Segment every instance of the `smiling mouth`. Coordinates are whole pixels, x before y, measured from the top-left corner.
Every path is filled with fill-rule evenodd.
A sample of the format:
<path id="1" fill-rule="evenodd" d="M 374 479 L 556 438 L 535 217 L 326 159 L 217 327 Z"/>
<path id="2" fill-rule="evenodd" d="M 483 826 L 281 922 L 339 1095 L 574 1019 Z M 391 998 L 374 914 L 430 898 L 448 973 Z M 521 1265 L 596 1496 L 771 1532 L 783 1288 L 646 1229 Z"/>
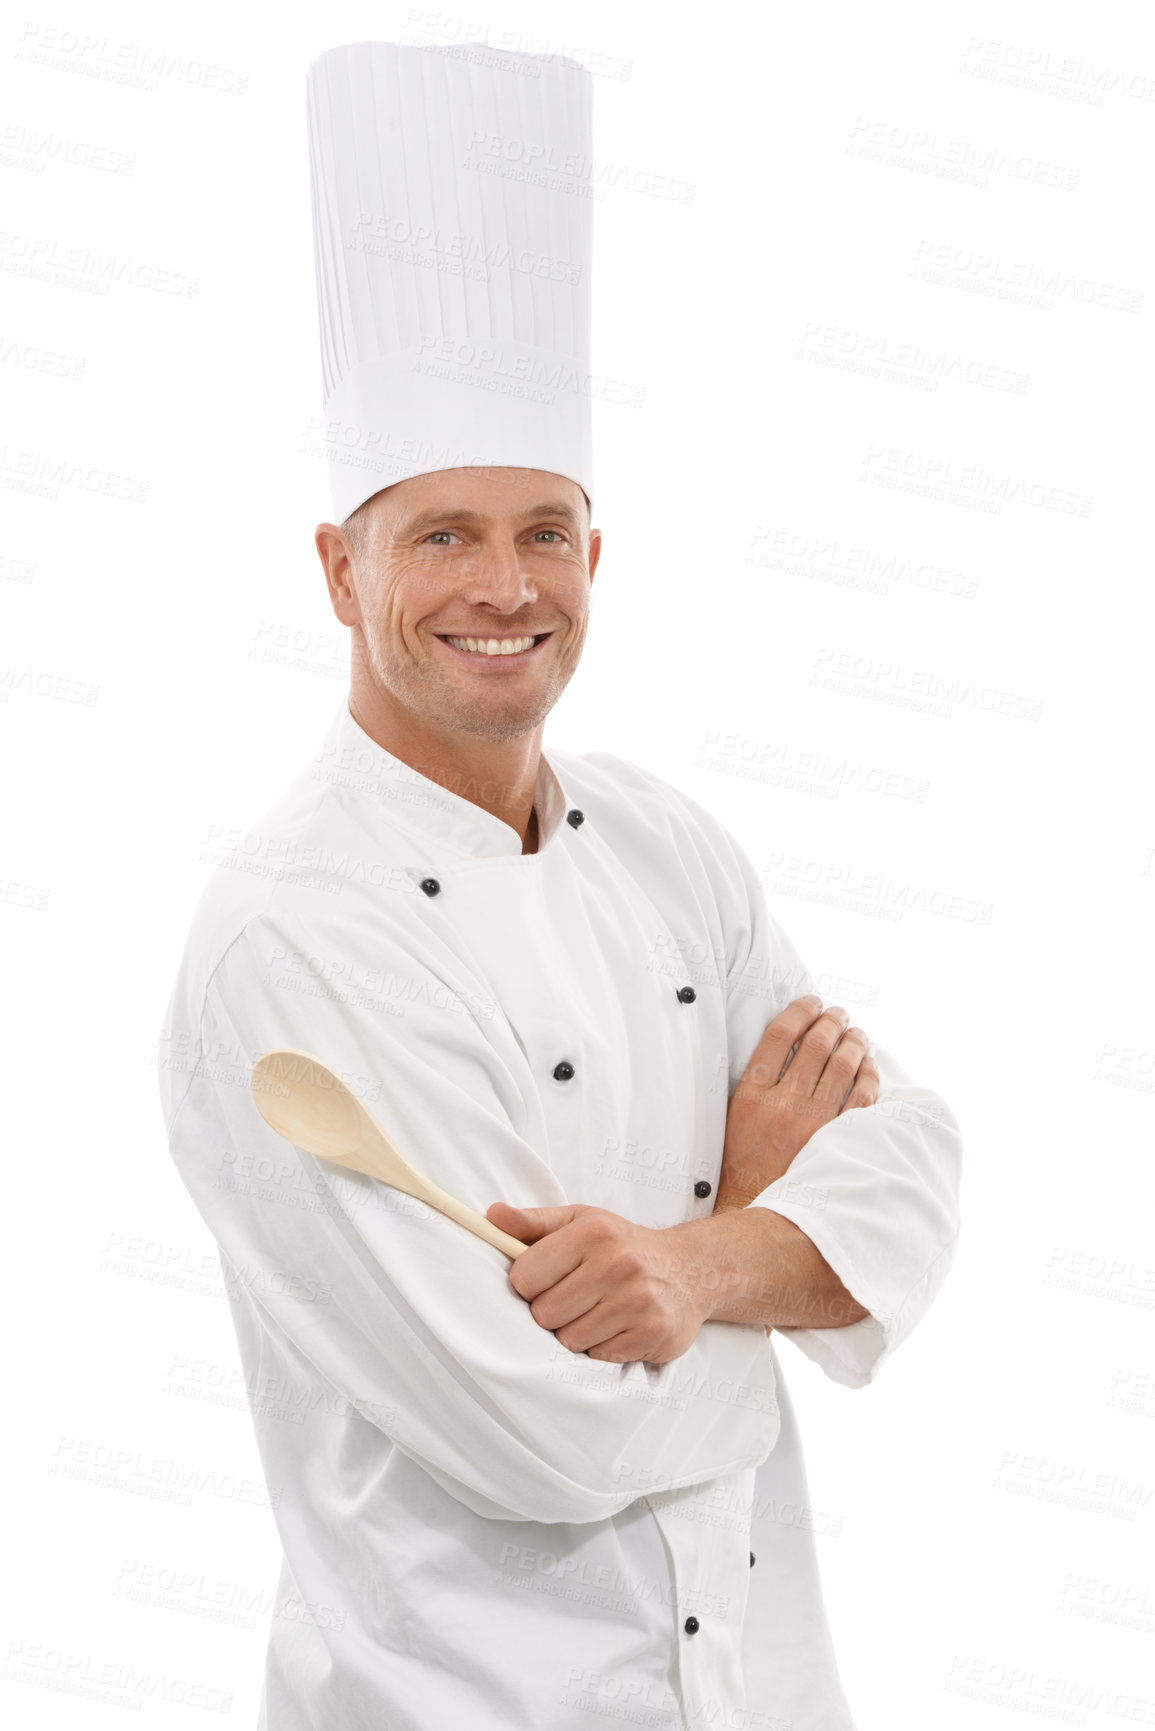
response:
<path id="1" fill-rule="evenodd" d="M 534 650 L 553 633 L 545 632 L 536 635 L 524 634 L 499 638 L 492 637 L 488 638 L 439 634 L 439 639 L 455 651 L 480 658 L 520 658 Z"/>

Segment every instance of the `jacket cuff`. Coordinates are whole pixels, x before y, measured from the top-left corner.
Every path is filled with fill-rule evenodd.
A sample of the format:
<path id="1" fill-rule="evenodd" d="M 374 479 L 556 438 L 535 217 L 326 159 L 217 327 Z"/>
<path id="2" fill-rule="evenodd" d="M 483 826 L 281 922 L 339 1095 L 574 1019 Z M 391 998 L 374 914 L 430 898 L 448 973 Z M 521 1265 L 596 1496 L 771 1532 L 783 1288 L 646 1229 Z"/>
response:
<path id="1" fill-rule="evenodd" d="M 870 1313 L 854 1324 L 824 1328 L 800 1327 L 778 1328 L 774 1331 L 789 1339 L 834 1381 L 854 1389 L 870 1384 L 887 1358 L 911 1331 L 941 1285 L 953 1259 L 957 1238 L 945 1246 L 912 1288 L 900 1293 L 883 1269 L 869 1269 L 853 1257 L 840 1240 L 824 1208 L 799 1197 L 791 1197 L 789 1176 L 778 1180 L 752 1200 L 750 1207 L 763 1207 L 792 1221 L 814 1244 L 853 1299 Z"/>

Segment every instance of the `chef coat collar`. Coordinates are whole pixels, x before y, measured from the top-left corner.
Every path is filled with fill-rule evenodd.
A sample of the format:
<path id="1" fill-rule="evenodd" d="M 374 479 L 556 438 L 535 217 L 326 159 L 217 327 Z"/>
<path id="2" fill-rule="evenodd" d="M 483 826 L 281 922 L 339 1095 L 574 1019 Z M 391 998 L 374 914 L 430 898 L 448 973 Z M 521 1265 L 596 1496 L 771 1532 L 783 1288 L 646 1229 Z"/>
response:
<path id="1" fill-rule="evenodd" d="M 374 741 L 353 717 L 344 696 L 317 755 L 317 774 L 345 791 L 375 804 L 390 821 L 435 841 L 438 848 L 469 857 L 481 858 L 522 855 L 522 839 L 511 825 L 465 797 L 423 775 Z M 558 774 L 542 752 L 533 802 L 537 812 L 539 854 L 551 843 L 570 806 Z"/>

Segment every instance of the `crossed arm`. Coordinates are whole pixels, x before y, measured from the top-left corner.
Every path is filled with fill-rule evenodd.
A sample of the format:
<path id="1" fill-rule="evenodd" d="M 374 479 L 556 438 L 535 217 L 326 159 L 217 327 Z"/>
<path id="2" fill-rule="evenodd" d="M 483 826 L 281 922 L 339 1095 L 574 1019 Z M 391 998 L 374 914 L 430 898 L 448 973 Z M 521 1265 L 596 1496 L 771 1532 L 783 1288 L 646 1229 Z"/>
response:
<path id="1" fill-rule="evenodd" d="M 729 1103 L 719 1191 L 712 1216 L 664 1229 L 646 1228 L 604 1209 L 577 1204 L 523 1210 L 498 1201 L 486 1211 L 494 1223 L 532 1245 L 511 1267 L 509 1278 L 537 1321 L 571 1351 L 613 1362 L 667 1362 L 684 1354 L 706 1320 L 780 1327 L 838 1328 L 868 1317 L 806 1233 L 782 1214 L 749 1203 L 788 1169 L 794 1157 L 819 1127 L 846 1111 L 876 1103 L 880 1079 L 864 1033 L 839 1005 L 822 1012 L 821 1000 L 811 995 L 795 1000 L 768 1025 Z"/>

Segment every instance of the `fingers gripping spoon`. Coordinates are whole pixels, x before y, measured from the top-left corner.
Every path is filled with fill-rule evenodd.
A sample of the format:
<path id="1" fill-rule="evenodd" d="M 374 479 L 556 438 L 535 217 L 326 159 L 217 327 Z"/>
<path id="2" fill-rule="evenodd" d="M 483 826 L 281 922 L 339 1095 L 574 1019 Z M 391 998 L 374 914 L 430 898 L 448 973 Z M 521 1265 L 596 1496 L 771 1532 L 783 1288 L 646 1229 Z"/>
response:
<path id="1" fill-rule="evenodd" d="M 252 1096 L 262 1117 L 277 1133 L 317 1157 L 377 1179 L 443 1213 L 513 1259 L 529 1248 L 426 1178 L 401 1155 L 376 1120 L 334 1071 L 313 1055 L 291 1048 L 278 1048 L 260 1056 L 253 1065 L 251 1081 Z"/>

